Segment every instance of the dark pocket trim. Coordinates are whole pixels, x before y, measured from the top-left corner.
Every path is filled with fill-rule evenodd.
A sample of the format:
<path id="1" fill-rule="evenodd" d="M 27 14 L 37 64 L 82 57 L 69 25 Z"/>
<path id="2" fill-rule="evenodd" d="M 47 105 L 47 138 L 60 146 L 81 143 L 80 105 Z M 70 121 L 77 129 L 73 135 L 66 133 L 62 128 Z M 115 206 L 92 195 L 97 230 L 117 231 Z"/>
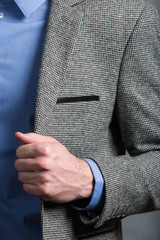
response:
<path id="1" fill-rule="evenodd" d="M 58 98 L 57 103 L 57 104 L 66 103 L 78 102 L 87 101 L 99 101 L 99 96 L 95 95 L 90 95 L 92 96 L 84 96 L 70 97 L 66 97 Z"/>

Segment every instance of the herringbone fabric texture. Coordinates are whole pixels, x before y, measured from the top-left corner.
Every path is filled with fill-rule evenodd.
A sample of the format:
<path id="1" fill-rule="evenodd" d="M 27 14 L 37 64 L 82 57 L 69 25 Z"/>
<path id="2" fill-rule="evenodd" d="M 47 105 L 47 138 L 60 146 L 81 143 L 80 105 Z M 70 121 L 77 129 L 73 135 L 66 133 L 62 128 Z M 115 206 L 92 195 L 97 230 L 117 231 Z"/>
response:
<path id="1" fill-rule="evenodd" d="M 42 209 L 43 240 L 71 240 L 78 239 L 121 240 L 121 228 L 120 221 L 123 217 L 133 214 L 155 210 L 160 208 L 160 107 L 160 29 L 158 12 L 152 4 L 134 0 L 68 0 L 55 0 L 52 5 L 41 67 L 38 91 L 35 124 L 35 132 L 52 136 L 61 142 L 75 155 L 80 158 L 86 157 L 93 158 L 99 166 L 105 179 L 105 203 L 102 213 L 91 220 L 84 212 L 80 214 L 69 206 L 43 202 Z M 57 100 L 83 96 L 87 97 L 92 95 L 99 96 L 99 100 L 67 102 Z M 128 153 L 125 155 L 126 149 Z"/>

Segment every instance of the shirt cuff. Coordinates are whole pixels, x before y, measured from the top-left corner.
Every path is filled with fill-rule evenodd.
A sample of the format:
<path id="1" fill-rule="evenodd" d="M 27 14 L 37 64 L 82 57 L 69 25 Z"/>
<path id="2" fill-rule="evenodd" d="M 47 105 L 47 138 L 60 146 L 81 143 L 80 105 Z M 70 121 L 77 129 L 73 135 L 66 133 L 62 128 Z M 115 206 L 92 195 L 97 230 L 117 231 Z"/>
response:
<path id="1" fill-rule="evenodd" d="M 79 207 L 75 206 L 77 205 L 72 204 L 72 207 L 79 211 L 81 210 L 85 211 L 96 210 L 100 210 L 102 208 L 102 204 L 104 201 L 104 193 L 103 195 L 104 189 L 104 180 L 101 172 L 98 166 L 95 162 L 94 160 L 87 158 L 83 158 L 89 165 L 92 171 L 94 177 L 94 181 L 95 181 L 93 193 L 90 201 L 87 206 L 83 208 Z"/>

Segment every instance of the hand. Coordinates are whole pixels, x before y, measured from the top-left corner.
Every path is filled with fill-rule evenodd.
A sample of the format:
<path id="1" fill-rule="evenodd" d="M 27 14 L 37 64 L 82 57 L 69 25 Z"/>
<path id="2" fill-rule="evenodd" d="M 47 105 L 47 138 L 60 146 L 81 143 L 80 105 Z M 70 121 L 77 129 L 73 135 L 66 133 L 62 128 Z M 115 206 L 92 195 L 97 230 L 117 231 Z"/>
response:
<path id="1" fill-rule="evenodd" d="M 60 203 L 66 203 L 71 201 L 90 197 L 92 194 L 94 182 L 94 178 L 91 170 L 88 164 L 83 160 L 76 157 L 69 152 L 65 146 L 52 137 L 44 136 L 34 133 L 29 133 L 25 134 L 18 132 L 15 135 L 16 139 L 23 144 L 17 149 L 16 154 L 18 158 L 15 163 L 15 168 L 19 171 L 18 178 L 23 183 L 23 187 L 26 192 L 33 195 L 41 197 L 43 200 L 48 201 Z"/>

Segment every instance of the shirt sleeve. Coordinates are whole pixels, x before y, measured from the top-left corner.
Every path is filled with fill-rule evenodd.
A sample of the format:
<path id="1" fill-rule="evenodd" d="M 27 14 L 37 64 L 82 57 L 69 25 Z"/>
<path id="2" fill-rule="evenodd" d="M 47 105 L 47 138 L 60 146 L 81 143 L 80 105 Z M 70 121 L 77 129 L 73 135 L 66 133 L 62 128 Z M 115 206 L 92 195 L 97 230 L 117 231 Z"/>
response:
<path id="1" fill-rule="evenodd" d="M 94 160 L 92 159 L 87 158 L 83 158 L 89 165 L 92 171 L 94 177 L 94 181 L 95 181 L 93 193 L 91 198 L 87 206 L 83 207 L 77 207 L 75 201 L 71 206 L 77 210 L 82 211 L 80 210 L 87 211 L 88 216 L 89 215 L 91 214 L 95 211 L 100 210 L 103 208 L 104 196 L 104 180 L 101 172 L 98 166 Z M 81 201 L 80 199 L 79 201 Z"/>

